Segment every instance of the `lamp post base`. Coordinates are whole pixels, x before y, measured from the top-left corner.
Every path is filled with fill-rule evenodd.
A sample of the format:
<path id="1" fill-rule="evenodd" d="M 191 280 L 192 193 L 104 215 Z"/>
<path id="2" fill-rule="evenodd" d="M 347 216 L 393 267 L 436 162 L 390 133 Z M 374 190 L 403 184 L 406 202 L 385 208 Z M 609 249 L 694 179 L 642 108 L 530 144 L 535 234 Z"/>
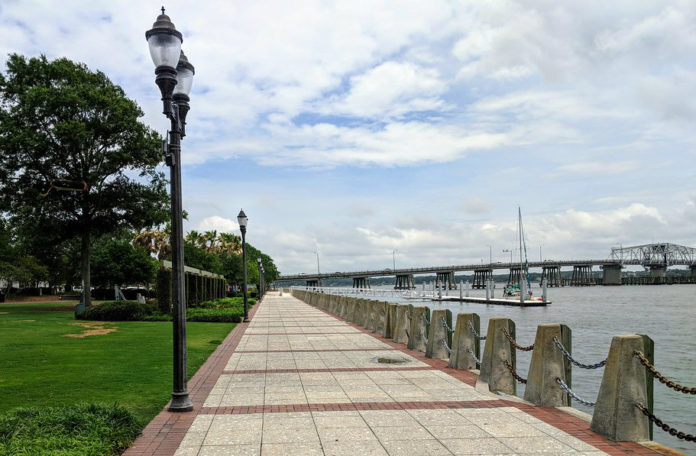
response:
<path id="1" fill-rule="evenodd" d="M 193 410 L 193 405 L 189 397 L 188 392 L 183 392 L 179 393 L 173 392 L 172 395 L 172 399 L 168 408 L 168 411 L 173 412 L 188 412 Z"/>

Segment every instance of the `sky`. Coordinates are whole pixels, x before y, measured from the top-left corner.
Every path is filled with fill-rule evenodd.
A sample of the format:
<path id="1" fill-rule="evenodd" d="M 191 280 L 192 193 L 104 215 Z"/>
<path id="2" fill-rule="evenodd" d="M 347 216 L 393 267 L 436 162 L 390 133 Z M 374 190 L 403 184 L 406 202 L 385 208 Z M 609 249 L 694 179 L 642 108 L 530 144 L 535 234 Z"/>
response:
<path id="1" fill-rule="evenodd" d="M 508 260 L 517 243 L 517 209 L 521 207 L 529 259 L 607 259 L 611 247 L 660 242 L 696 245 L 696 1 L 437 1 L 405 1 L 175 1 L 165 2 L 166 12 L 184 37 L 183 48 L 195 70 L 186 137 L 182 145 L 184 207 L 190 215 L 185 230 L 238 232 L 236 215 L 242 207 L 249 218 L 247 241 L 272 256 L 282 273 L 316 272 L 318 251 L 321 272 L 459 264 Z M 164 135 L 167 129 L 144 33 L 154 22 L 162 2 L 113 0 L 76 1 L 0 0 L 0 56 L 3 72 L 8 53 L 67 57 L 105 73 L 145 110 L 143 121 Z"/>

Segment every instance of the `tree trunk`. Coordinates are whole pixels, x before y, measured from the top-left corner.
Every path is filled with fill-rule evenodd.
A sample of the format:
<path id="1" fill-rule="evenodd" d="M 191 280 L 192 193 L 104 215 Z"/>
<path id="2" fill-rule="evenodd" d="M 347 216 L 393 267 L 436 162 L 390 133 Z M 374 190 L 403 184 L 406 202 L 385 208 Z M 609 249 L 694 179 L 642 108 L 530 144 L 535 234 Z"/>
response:
<path id="1" fill-rule="evenodd" d="M 81 273 L 83 285 L 83 294 L 85 307 L 91 306 L 91 286 L 90 263 L 90 233 L 87 228 L 83 232 L 81 242 Z"/>

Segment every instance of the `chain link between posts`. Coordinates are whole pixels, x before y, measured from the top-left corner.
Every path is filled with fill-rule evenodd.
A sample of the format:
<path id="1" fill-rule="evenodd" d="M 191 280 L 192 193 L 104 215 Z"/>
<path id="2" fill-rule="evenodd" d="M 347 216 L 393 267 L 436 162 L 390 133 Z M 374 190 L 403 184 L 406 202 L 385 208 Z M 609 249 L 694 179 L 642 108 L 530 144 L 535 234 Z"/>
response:
<path id="1" fill-rule="evenodd" d="M 678 430 L 665 423 L 657 417 L 651 412 L 641 403 L 637 403 L 636 406 L 646 417 L 662 430 L 679 439 L 684 440 L 691 442 L 696 442 L 696 435 L 688 434 Z"/>
<path id="2" fill-rule="evenodd" d="M 526 379 L 522 377 L 516 372 L 514 368 L 510 363 L 509 361 L 505 360 L 504 363 L 506 367 L 517 381 L 523 384 L 527 384 L 527 379 Z"/>
<path id="3" fill-rule="evenodd" d="M 585 400 L 581 398 L 573 391 L 570 388 L 563 380 L 556 376 L 556 381 L 565 392 L 572 398 L 578 402 L 587 406 L 592 407 L 596 406 L 596 402 L 592 402 Z"/>
<path id="4" fill-rule="evenodd" d="M 534 344 L 532 344 L 528 346 L 522 346 L 517 343 L 511 336 L 507 330 L 508 329 L 502 328 L 502 331 L 505 336 L 512 346 L 517 349 L 523 351 L 530 351 L 534 349 Z"/>
<path id="5" fill-rule="evenodd" d="M 466 352 L 472 356 L 472 357 L 476 362 L 476 363 L 480 365 L 481 363 L 481 359 L 476 357 L 475 353 L 469 348 L 468 349 L 467 347 Z"/>
<path id="6" fill-rule="evenodd" d="M 468 325 L 471 332 L 476 339 L 481 340 L 486 340 L 486 337 L 488 336 L 481 336 L 475 329 L 472 322 L 470 321 L 468 321 Z"/>
<path id="7" fill-rule="evenodd" d="M 441 317 L 442 324 L 443 326 L 448 332 L 450 334 L 454 333 L 454 329 L 450 328 L 446 321 L 447 320 L 443 317 Z"/>
<path id="8" fill-rule="evenodd" d="M 677 383 L 669 379 L 659 372 L 654 365 L 650 363 L 643 353 L 639 351 L 634 351 L 633 355 L 639 359 L 642 364 L 646 367 L 650 374 L 668 387 L 682 393 L 696 395 L 696 387 L 688 387 Z"/>
<path id="9" fill-rule="evenodd" d="M 555 344 L 559 349 L 562 353 L 566 359 L 576 366 L 585 369 L 596 369 L 605 366 L 607 361 L 606 359 L 594 364 L 583 364 L 575 360 L 571 355 L 565 348 L 557 337 L 554 337 L 553 340 Z"/>
<path id="10" fill-rule="evenodd" d="M 452 351 L 448 344 L 446 338 L 444 338 L 440 340 L 445 349 L 449 356 L 450 355 Z"/>

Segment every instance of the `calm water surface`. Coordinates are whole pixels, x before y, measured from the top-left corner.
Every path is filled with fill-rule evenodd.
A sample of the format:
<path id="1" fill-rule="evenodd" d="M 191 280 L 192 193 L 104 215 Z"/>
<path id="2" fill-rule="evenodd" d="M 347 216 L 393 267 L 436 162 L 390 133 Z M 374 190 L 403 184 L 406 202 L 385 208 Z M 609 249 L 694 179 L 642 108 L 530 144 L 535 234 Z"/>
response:
<path id="1" fill-rule="evenodd" d="M 525 308 L 469 303 L 440 303 L 429 301 L 403 300 L 399 302 L 428 306 L 432 309 L 446 308 L 452 310 L 454 322 L 459 312 L 480 314 L 481 328 L 485 334 L 490 317 L 501 316 L 513 319 L 516 325 L 517 340 L 522 346 L 534 343 L 537 325 L 541 323 L 564 323 L 572 329 L 572 350 L 574 358 L 582 363 L 591 364 L 606 358 L 612 337 L 619 334 L 640 333 L 649 335 L 655 341 L 655 364 L 664 375 L 688 386 L 696 386 L 696 285 L 665 285 L 664 286 L 570 287 L 549 289 L 549 298 L 553 303 L 547 307 Z M 675 392 L 654 380 L 654 413 L 665 422 L 687 433 L 696 434 L 696 396 Z M 604 369 L 589 370 L 573 367 L 572 388 L 582 398 L 595 402 Z M 692 455 L 696 455 L 696 443 L 683 442 L 659 429 L 654 428 L 654 440 Z M 526 378 L 532 353 L 517 351 L 517 371 Z M 588 413 L 593 410 L 574 401 L 573 406 Z M 470 296 L 485 296 L 484 290 L 470 290 Z M 518 385 L 518 396 L 524 395 L 524 385 Z M 500 296 L 501 284 L 497 284 L 496 297 Z M 450 295 L 460 295 L 457 291 L 450 291 Z M 534 287 L 535 294 L 540 294 L 539 288 Z"/>

